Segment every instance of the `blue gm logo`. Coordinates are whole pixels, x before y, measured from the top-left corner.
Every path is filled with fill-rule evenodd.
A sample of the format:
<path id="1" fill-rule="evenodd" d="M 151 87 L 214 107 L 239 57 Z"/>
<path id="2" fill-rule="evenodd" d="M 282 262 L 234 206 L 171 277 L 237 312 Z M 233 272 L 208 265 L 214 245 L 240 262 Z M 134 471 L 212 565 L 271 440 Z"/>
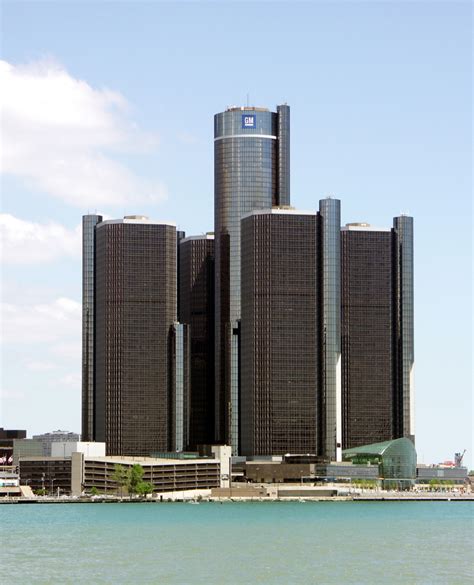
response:
<path id="1" fill-rule="evenodd" d="M 244 114 L 243 116 L 242 114 L 242 128 L 255 128 L 256 126 L 256 117 L 257 116 L 253 115 Z"/>

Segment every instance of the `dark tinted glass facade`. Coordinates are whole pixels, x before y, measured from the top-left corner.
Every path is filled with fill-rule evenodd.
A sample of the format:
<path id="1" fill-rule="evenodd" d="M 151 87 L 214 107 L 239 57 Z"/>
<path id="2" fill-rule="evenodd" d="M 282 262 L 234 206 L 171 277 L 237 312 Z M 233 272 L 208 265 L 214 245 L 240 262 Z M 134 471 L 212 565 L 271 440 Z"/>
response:
<path id="1" fill-rule="evenodd" d="M 177 287 L 177 310 L 178 320 L 181 324 L 182 320 L 181 319 L 180 296 L 180 272 L 179 268 L 180 264 L 180 245 L 181 240 L 185 238 L 185 232 L 181 230 L 178 230 L 177 233 Z"/>
<path id="2" fill-rule="evenodd" d="M 125 220 L 101 222 L 96 229 L 96 320 L 95 372 L 96 416 L 95 440 L 106 442 L 108 455 L 146 455 L 154 451 L 167 451 L 170 447 L 170 390 L 169 351 L 171 330 L 176 319 L 176 228 L 170 225 Z"/>
<path id="3" fill-rule="evenodd" d="M 396 343 L 397 359 L 397 398 L 396 402 L 397 414 L 397 436 L 406 437 L 414 441 L 415 435 L 414 380 L 414 247 L 413 218 L 408 216 L 394 217 L 395 274 L 397 293 L 397 312 L 396 316 L 397 336 Z"/>
<path id="4" fill-rule="evenodd" d="M 190 367 L 191 385 L 189 409 L 189 435 L 188 448 L 192 449 L 201 444 L 210 444 L 214 442 L 214 240 L 212 236 L 200 236 L 183 239 L 179 247 L 179 299 L 182 323 L 190 324 Z"/>
<path id="5" fill-rule="evenodd" d="M 395 218 L 393 230 L 378 230 L 365 226 L 349 226 L 341 231 L 342 263 L 342 355 L 343 445 L 346 449 L 406 436 L 414 441 L 413 417 L 413 218 Z"/>
<path id="6" fill-rule="evenodd" d="M 302 214 L 275 210 L 250 215 L 242 220 L 242 310 L 241 333 L 242 344 L 241 357 L 241 452 L 245 455 L 263 455 L 293 453 L 317 453 L 321 447 L 318 443 L 319 416 L 318 405 L 319 336 L 320 332 L 318 269 L 319 217 L 315 214 Z"/>
<path id="7" fill-rule="evenodd" d="M 278 134 L 277 132 L 278 156 L 278 177 L 277 204 L 281 206 L 290 205 L 290 108 L 286 105 L 279 105 L 277 108 Z"/>
<path id="8" fill-rule="evenodd" d="M 340 213 L 340 200 L 331 198 L 327 198 L 319 201 L 320 234 L 319 241 L 320 258 L 319 279 L 321 291 L 320 316 L 321 324 L 321 363 L 320 372 L 321 380 L 320 409 L 323 414 L 320 429 L 321 454 L 332 460 L 340 460 L 342 455 L 341 384 L 341 290 Z"/>
<path id="9" fill-rule="evenodd" d="M 189 326 L 185 324 L 181 324 L 177 322 L 173 326 L 171 331 L 170 346 L 170 380 L 171 384 L 169 392 L 170 400 L 169 424 L 170 426 L 170 438 L 169 449 L 174 452 L 179 452 L 184 451 L 189 440 L 190 420 L 190 335 Z"/>
<path id="10" fill-rule="evenodd" d="M 233 445 L 235 453 L 238 442 L 239 376 L 236 370 L 240 358 L 232 353 L 240 346 L 238 340 L 233 339 L 233 332 L 238 330 L 238 321 L 240 317 L 240 222 L 242 215 L 256 209 L 264 209 L 282 203 L 288 204 L 290 200 L 289 169 L 289 106 L 279 106 L 277 114 L 261 108 L 232 108 L 216 115 L 214 120 L 215 170 L 215 345 L 216 414 L 215 421 L 216 439 Z"/>
<path id="11" fill-rule="evenodd" d="M 95 293 L 95 233 L 96 225 L 103 220 L 101 215 L 85 215 L 83 219 L 83 252 L 82 256 L 83 262 L 83 276 L 82 281 L 83 285 L 82 322 L 82 441 L 94 441 L 94 339 L 95 309 L 94 305 Z"/>
<path id="12" fill-rule="evenodd" d="M 394 417 L 393 406 L 395 385 L 394 374 L 394 326 L 393 240 L 391 231 L 372 231 L 361 229 L 346 229 L 341 232 L 342 250 L 342 361 L 344 436 L 344 449 L 384 441 L 394 437 Z"/>

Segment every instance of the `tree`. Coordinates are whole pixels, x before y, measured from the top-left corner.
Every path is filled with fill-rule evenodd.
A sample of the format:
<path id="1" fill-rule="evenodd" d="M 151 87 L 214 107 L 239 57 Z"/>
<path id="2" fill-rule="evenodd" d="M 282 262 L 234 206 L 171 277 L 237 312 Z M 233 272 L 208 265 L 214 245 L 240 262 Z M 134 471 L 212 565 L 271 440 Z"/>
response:
<path id="1" fill-rule="evenodd" d="M 122 498 L 123 490 L 123 486 L 129 488 L 130 481 L 130 477 L 131 473 L 130 470 L 125 468 L 119 464 L 114 465 L 114 472 L 112 476 L 113 481 L 114 481 L 119 485 L 120 489 L 120 495 Z"/>
<path id="2" fill-rule="evenodd" d="M 99 495 L 99 489 L 98 491 L 97 487 L 93 486 L 90 491 L 90 492 L 92 496 L 96 496 Z"/>
<path id="3" fill-rule="evenodd" d="M 145 495 L 152 492 L 153 486 L 147 482 L 143 482 L 144 469 L 141 465 L 135 464 L 130 468 L 126 468 L 121 465 L 117 464 L 114 467 L 114 471 L 112 478 L 120 487 L 120 494 L 122 497 L 122 490 L 125 486 L 129 494 Z"/>
<path id="4" fill-rule="evenodd" d="M 143 478 L 144 470 L 142 466 L 138 464 L 136 464 L 131 467 L 129 477 L 128 485 L 128 489 L 129 493 L 133 494 L 134 493 L 138 493 L 137 488 L 139 485 L 143 483 L 142 478 Z"/>
<path id="5" fill-rule="evenodd" d="M 153 491 L 153 487 L 151 483 L 147 482 L 141 482 L 137 484 L 136 488 L 136 492 L 137 494 L 142 496 L 150 493 Z"/>

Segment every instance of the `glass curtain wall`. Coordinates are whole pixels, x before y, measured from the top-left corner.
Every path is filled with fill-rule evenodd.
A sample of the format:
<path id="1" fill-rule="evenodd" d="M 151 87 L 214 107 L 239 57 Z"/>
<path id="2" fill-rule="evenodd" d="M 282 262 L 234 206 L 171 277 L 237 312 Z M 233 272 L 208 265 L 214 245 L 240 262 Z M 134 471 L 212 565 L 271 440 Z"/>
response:
<path id="1" fill-rule="evenodd" d="M 415 435 L 414 404 L 414 261 L 413 228 L 413 218 L 408 216 L 394 217 L 394 229 L 396 233 L 396 266 L 398 281 L 398 340 L 399 396 L 401 400 L 401 406 L 400 410 L 402 423 L 401 436 L 407 437 L 414 441 Z"/>
<path id="2" fill-rule="evenodd" d="M 83 265 L 82 284 L 83 288 L 82 321 L 82 441 L 91 441 L 95 440 L 94 433 L 94 367 L 95 307 L 94 303 L 95 297 L 95 226 L 102 221 L 102 216 L 92 214 L 83 216 L 82 228 L 83 232 Z"/>
<path id="3" fill-rule="evenodd" d="M 341 297 L 340 282 L 341 278 L 340 269 L 341 264 L 340 245 L 340 200 L 327 198 L 319 201 L 319 207 L 321 223 L 322 263 L 321 271 L 322 281 L 322 342 L 321 346 L 322 354 L 322 389 L 323 435 L 325 443 L 323 454 L 332 460 L 341 460 L 342 453 L 341 388 Z"/>
<path id="4" fill-rule="evenodd" d="M 285 204 L 289 203 L 289 106 L 282 106 L 282 119 L 279 125 L 279 114 L 263 108 L 249 107 L 233 107 L 214 116 L 215 168 L 215 344 L 216 400 L 216 440 L 233 445 L 234 453 L 238 453 L 238 393 L 232 398 L 232 380 L 238 380 L 238 372 L 232 370 L 238 367 L 239 359 L 234 354 L 240 343 L 231 340 L 241 313 L 240 266 L 240 223 L 242 215 L 256 209 L 267 209 L 280 204 L 279 185 L 283 185 L 283 199 Z M 279 131 L 283 137 L 280 149 Z"/>

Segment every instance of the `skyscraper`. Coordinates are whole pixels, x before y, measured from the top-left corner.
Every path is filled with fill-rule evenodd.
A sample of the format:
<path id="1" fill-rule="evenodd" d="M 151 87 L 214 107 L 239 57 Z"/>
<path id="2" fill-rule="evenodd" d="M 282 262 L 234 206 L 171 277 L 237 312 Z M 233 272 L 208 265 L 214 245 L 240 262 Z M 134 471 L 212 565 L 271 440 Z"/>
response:
<path id="1" fill-rule="evenodd" d="M 312 453 L 331 459 L 341 458 L 340 376 L 340 264 L 340 201 L 333 199 L 320 200 L 320 212 L 305 212 L 286 208 L 252 211 L 242 219 L 241 414 L 241 448 L 244 455 L 263 455 L 291 453 Z"/>
<path id="2" fill-rule="evenodd" d="M 95 423 L 95 440 L 106 442 L 108 454 L 146 455 L 154 451 L 167 451 L 174 445 L 172 417 L 173 392 L 170 365 L 170 347 L 177 309 L 176 286 L 176 229 L 174 224 L 152 222 L 141 216 L 129 216 L 121 220 L 102 221 L 96 226 L 95 282 L 95 377 L 94 381 Z"/>
<path id="3" fill-rule="evenodd" d="M 242 310 L 241 329 L 242 333 L 241 368 L 241 455 L 266 455 L 292 453 L 318 453 L 321 447 L 320 440 L 321 415 L 318 398 L 321 391 L 319 375 L 321 322 L 319 318 L 320 288 L 318 281 L 318 254 L 319 224 L 316 212 L 303 212 L 285 209 L 272 209 L 252 212 L 242 219 Z"/>
<path id="4" fill-rule="evenodd" d="M 403 216 L 394 219 L 394 229 L 374 228 L 367 224 L 349 224 L 341 230 L 342 258 L 342 355 L 343 441 L 344 449 L 401 437 L 414 438 L 413 397 L 413 218 Z"/>
<path id="5" fill-rule="evenodd" d="M 189 417 L 190 425 L 188 446 L 193 449 L 198 445 L 214 443 L 214 275 L 214 235 L 208 234 L 200 236 L 192 236 L 181 240 L 179 247 L 179 290 L 180 322 L 190 325 L 190 378 Z"/>
<path id="6" fill-rule="evenodd" d="M 235 453 L 239 442 L 238 430 L 239 394 L 238 350 L 239 344 L 238 338 L 240 314 L 240 221 L 243 215 L 253 210 L 270 208 L 274 205 L 290 205 L 290 114 L 288 105 L 277 106 L 277 112 L 271 112 L 265 108 L 247 107 L 232 107 L 214 117 L 215 186 L 215 328 L 216 438 L 233 446 Z"/>

